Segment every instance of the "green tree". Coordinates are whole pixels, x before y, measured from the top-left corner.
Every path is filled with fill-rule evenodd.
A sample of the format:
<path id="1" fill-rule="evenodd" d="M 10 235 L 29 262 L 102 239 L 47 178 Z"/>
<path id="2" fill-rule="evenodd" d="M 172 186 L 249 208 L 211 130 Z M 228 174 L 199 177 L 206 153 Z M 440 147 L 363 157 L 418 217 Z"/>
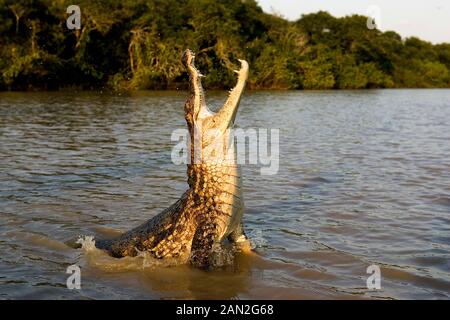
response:
<path id="1" fill-rule="evenodd" d="M 111 0 L 78 0 L 82 15 L 81 30 L 66 29 L 67 8 L 72 2 L 68 0 L 0 0 L 0 90 L 56 89 L 64 87 L 127 89 L 157 89 L 185 87 L 188 80 L 179 59 L 182 52 L 187 46 L 197 52 L 197 64 L 205 75 L 204 84 L 209 88 L 230 88 L 236 82 L 233 70 L 239 67 L 237 59 L 244 58 L 251 64 L 249 87 L 259 89 L 349 89 L 395 87 L 450 87 L 450 44 L 435 45 L 414 37 L 406 39 L 391 31 L 369 30 L 366 25 L 367 18 L 359 15 L 337 18 L 324 11 L 303 16 L 294 23 L 275 15 L 264 13 L 255 0 Z"/>

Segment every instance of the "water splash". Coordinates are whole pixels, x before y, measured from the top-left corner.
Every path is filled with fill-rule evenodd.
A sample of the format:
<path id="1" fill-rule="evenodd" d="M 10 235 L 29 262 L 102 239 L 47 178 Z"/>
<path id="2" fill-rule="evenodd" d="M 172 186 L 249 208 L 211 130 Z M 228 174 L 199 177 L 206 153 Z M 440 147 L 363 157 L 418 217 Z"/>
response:
<path id="1" fill-rule="evenodd" d="M 89 265 L 107 271 L 117 272 L 127 270 L 141 270 L 152 269 L 156 267 L 172 267 L 187 264 L 189 260 L 189 253 L 182 256 L 170 258 L 158 259 L 154 257 L 147 251 L 140 251 L 136 249 L 138 253 L 135 257 L 124 257 L 119 259 L 111 256 L 105 251 L 96 247 L 94 236 L 82 235 L 76 241 L 84 252 L 84 258 Z M 241 250 L 241 248 L 234 245 L 222 245 L 218 244 L 213 247 L 213 250 L 211 256 L 211 263 L 213 267 L 218 268 L 233 265 L 236 252 Z"/>
<path id="2" fill-rule="evenodd" d="M 167 267 L 185 264 L 188 260 L 189 256 L 184 256 L 173 258 L 158 259 L 153 257 L 149 252 L 137 250 L 138 254 L 134 257 L 126 256 L 128 257 L 116 258 L 111 256 L 105 251 L 96 247 L 95 244 L 95 240 L 94 236 L 82 235 L 77 239 L 76 243 L 81 245 L 81 248 L 84 252 L 83 257 L 89 266 L 95 267 L 104 271 L 113 272 L 131 271 L 151 269 L 157 267 Z"/>
<path id="3" fill-rule="evenodd" d="M 251 249 L 254 250 L 261 249 L 267 246 L 267 240 L 264 238 L 263 233 L 261 229 L 253 229 L 255 230 L 251 230 L 248 232 L 248 236 L 250 244 Z"/>
<path id="4" fill-rule="evenodd" d="M 98 250 L 95 245 L 95 243 L 94 236 L 85 236 L 83 235 L 79 237 L 76 242 L 78 244 L 80 244 L 82 249 L 88 252 L 91 251 Z"/>

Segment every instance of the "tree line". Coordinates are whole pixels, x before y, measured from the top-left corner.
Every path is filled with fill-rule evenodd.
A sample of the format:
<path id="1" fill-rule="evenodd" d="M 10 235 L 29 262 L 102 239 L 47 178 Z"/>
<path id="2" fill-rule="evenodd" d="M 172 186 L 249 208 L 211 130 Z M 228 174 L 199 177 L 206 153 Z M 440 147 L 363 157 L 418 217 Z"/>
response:
<path id="1" fill-rule="evenodd" d="M 450 87 L 450 43 L 432 44 L 414 37 L 403 39 L 395 32 L 367 28 L 367 17 L 356 15 L 337 18 L 324 11 L 303 16 L 296 21 L 288 21 L 280 16 L 264 13 L 255 0 L 77 0 L 76 4 L 81 8 L 81 29 L 69 30 L 66 26 L 66 8 L 74 1 L 58 0 L 0 0 L 0 90 L 55 90 L 64 88 L 128 90 L 143 89 L 167 89 L 184 88 L 187 84 L 187 78 L 180 60 L 184 48 L 190 48 L 197 53 L 196 60 L 199 68 L 205 74 L 204 83 L 207 88 L 228 88 L 233 86 L 235 81 L 234 69 L 238 68 L 237 58 L 245 58 L 251 66 L 249 87 L 253 89 L 349 89 L 372 88 L 425 88 Z"/>

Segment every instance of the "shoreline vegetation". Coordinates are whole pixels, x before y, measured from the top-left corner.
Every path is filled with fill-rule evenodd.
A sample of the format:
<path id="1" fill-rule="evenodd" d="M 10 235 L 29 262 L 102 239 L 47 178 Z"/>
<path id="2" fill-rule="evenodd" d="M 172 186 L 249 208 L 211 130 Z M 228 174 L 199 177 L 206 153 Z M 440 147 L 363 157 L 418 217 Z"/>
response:
<path id="1" fill-rule="evenodd" d="M 204 85 L 210 89 L 227 89 L 233 87 L 236 78 L 233 70 L 239 67 L 238 59 L 246 59 L 251 67 L 248 89 L 356 89 L 379 88 L 450 88 L 450 43 L 432 44 L 414 37 L 403 39 L 393 31 L 384 32 L 367 28 L 367 17 L 356 15 L 336 18 L 323 11 L 306 15 L 295 21 L 289 21 L 281 17 L 263 12 L 255 0 L 168 0 L 76 1 L 81 10 L 81 30 L 70 30 L 66 27 L 67 7 L 74 3 L 64 0 L 0 0 L 0 91 L 53 90 L 113 90 L 117 91 L 183 89 L 188 86 L 188 79 L 180 60 L 183 49 L 190 48 L 197 53 L 197 66 L 205 74 Z"/>

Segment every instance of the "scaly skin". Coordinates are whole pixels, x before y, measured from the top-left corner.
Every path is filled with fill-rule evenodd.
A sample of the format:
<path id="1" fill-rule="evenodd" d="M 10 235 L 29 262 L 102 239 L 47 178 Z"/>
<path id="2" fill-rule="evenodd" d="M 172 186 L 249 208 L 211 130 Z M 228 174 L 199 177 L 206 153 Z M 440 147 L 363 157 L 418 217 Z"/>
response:
<path id="1" fill-rule="evenodd" d="M 148 251 L 155 259 L 174 258 L 183 263 L 190 263 L 195 266 L 204 268 L 212 265 L 213 254 L 222 244 L 225 239 L 237 244 L 245 243 L 246 239 L 241 221 L 244 207 L 242 192 L 242 179 L 240 169 L 236 162 L 235 145 L 231 138 L 229 129 L 233 126 L 241 96 L 248 76 L 248 63 L 240 59 L 241 64 L 236 85 L 230 92 L 229 96 L 223 107 L 215 114 L 207 108 L 201 81 L 201 75 L 194 65 L 194 53 L 188 49 L 184 52 L 182 60 L 190 76 L 190 96 L 185 104 L 185 117 L 190 134 L 190 161 L 187 170 L 189 188 L 176 203 L 145 223 L 112 240 L 98 241 L 97 247 L 107 250 L 113 257 L 135 256 L 140 251 Z"/>

